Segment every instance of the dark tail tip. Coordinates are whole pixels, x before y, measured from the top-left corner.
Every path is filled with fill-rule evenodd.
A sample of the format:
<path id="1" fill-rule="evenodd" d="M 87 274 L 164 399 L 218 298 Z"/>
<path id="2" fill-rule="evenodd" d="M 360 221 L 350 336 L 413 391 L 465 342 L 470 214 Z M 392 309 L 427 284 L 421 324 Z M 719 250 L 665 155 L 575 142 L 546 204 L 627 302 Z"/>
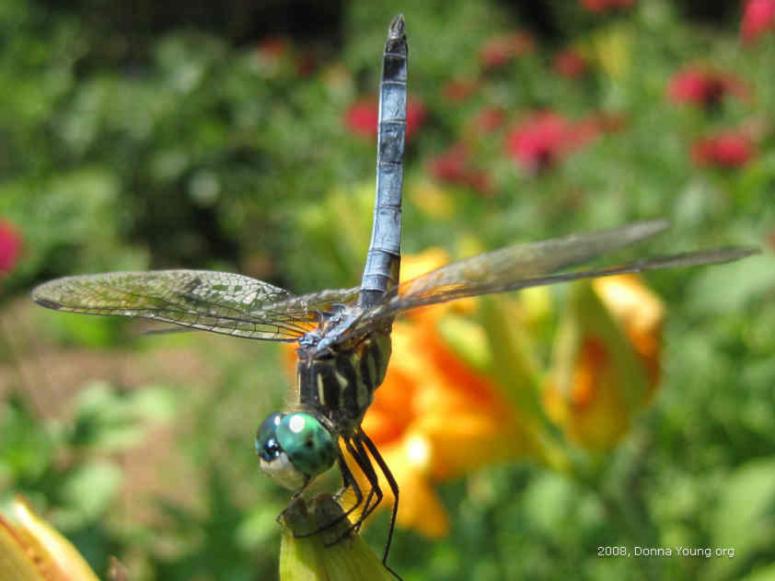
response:
<path id="1" fill-rule="evenodd" d="M 760 248 L 752 246 L 746 246 L 744 247 L 734 247 L 729 250 L 729 261 L 733 261 L 741 259 L 750 256 L 762 254 L 762 250 Z"/>
<path id="2" fill-rule="evenodd" d="M 406 25 L 405 20 L 403 14 L 398 14 L 391 22 L 389 29 L 388 35 L 389 39 L 399 39 L 405 36 L 405 31 Z"/>
<path id="3" fill-rule="evenodd" d="M 62 308 L 61 304 L 42 297 L 33 295 L 34 302 L 43 307 L 55 310 L 58 310 Z"/>

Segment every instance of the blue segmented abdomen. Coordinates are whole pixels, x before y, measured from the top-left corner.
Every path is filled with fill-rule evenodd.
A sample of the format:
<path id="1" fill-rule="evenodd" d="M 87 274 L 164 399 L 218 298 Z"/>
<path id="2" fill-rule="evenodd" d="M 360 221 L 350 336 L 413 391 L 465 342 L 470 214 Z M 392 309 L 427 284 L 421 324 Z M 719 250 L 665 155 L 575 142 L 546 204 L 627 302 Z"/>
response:
<path id="1" fill-rule="evenodd" d="M 400 263 L 401 207 L 403 172 L 403 161 L 406 127 L 407 77 L 407 45 L 403 15 L 399 15 L 391 23 L 383 57 L 383 69 L 380 88 L 376 191 L 372 236 L 361 285 L 360 305 L 366 307 L 378 303 L 385 293 L 398 285 Z"/>

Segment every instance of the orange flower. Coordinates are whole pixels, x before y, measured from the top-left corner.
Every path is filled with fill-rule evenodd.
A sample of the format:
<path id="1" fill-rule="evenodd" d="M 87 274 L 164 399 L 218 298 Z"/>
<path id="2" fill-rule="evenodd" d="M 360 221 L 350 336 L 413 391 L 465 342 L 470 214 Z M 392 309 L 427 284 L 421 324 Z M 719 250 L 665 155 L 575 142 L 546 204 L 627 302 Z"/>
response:
<path id="1" fill-rule="evenodd" d="M 466 299 L 413 310 L 393 324 L 393 353 L 384 383 L 380 386 L 362 424 L 389 465 L 402 491 L 397 523 L 431 537 L 443 536 L 450 529 L 447 514 L 434 488 L 440 481 L 458 477 L 489 464 L 527 457 L 562 471 L 568 464 L 566 453 L 557 446 L 547 422 L 552 421 L 563 430 L 569 442 L 598 453 L 613 448 L 629 430 L 633 416 L 649 402 L 659 379 L 660 333 L 665 310 L 659 299 L 632 274 L 576 284 L 570 294 L 569 305 L 558 336 L 554 365 L 542 394 L 538 392 L 535 365 L 515 323 L 531 324 L 524 307 L 508 299 Z M 402 276 L 408 280 L 448 262 L 443 250 L 432 249 L 418 255 L 403 257 Z M 388 496 L 382 506 L 390 506 L 389 488 L 383 479 L 382 488 Z M 350 461 L 355 477 L 361 473 Z"/>
<path id="2" fill-rule="evenodd" d="M 461 299 L 453 302 L 412 310 L 393 324 L 391 360 L 385 380 L 375 393 L 375 398 L 362 423 L 363 429 L 376 444 L 396 479 L 401 491 L 398 525 L 413 529 L 429 537 L 441 537 L 450 529 L 447 514 L 435 490 L 435 485 L 440 481 L 461 476 L 485 465 L 514 458 L 532 458 L 548 462 L 556 460 L 540 436 L 538 419 L 522 412 L 499 384 L 474 361 L 488 353 L 486 333 L 482 326 L 463 317 L 479 309 L 479 299 Z M 402 279 L 408 280 L 448 263 L 448 255 L 438 248 L 402 257 Z M 385 479 L 380 483 L 387 496 L 382 506 L 389 507 L 392 501 Z M 512 373 L 513 364 L 507 372 L 509 382 L 520 383 L 519 373 Z M 364 487 L 367 483 L 351 460 L 351 468 Z"/>
<path id="3" fill-rule="evenodd" d="M 544 393 L 544 405 L 550 417 L 563 428 L 569 440 L 588 450 L 603 451 L 613 448 L 628 431 L 634 414 L 648 404 L 659 380 L 659 358 L 661 347 L 661 331 L 664 314 L 663 304 L 634 274 L 597 279 L 590 283 L 576 285 L 556 350 L 555 365 Z"/>
<path id="4" fill-rule="evenodd" d="M 593 287 L 611 313 L 626 333 L 648 376 L 649 396 L 659 381 L 660 367 L 661 337 L 665 311 L 663 303 L 653 292 L 644 285 L 637 275 L 621 275 L 597 279 L 592 283 Z"/>
<path id="5" fill-rule="evenodd" d="M 441 331 L 445 323 L 460 318 L 460 313 L 476 310 L 477 300 L 470 299 L 416 310 L 406 319 L 393 324 L 393 353 L 385 381 L 375 394 L 375 400 L 364 418 L 363 427 L 377 445 L 394 474 L 401 490 L 398 522 L 400 526 L 412 528 L 427 536 L 436 537 L 446 534 L 449 527 L 446 513 L 433 487 L 438 481 L 461 476 L 485 465 L 517 457 L 543 457 L 534 423 L 524 418 L 491 378 L 466 360 L 459 349 L 454 349 Z M 447 262 L 445 252 L 433 249 L 416 256 L 406 256 L 402 265 L 402 274 L 406 280 Z M 476 351 L 477 337 L 484 339 L 481 327 L 472 324 L 471 332 L 462 334 L 470 349 Z"/>

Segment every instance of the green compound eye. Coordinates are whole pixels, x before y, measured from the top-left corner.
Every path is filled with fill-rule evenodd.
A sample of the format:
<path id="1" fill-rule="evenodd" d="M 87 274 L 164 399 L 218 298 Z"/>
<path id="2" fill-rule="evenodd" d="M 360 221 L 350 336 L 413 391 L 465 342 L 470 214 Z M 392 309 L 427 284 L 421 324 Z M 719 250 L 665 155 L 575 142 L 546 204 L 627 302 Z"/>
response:
<path id="1" fill-rule="evenodd" d="M 276 429 L 276 436 L 279 444 L 297 470 L 309 477 L 313 477 L 325 471 L 332 466 L 336 458 L 336 448 L 334 440 L 330 432 L 313 415 L 305 413 L 292 413 L 283 417 Z"/>

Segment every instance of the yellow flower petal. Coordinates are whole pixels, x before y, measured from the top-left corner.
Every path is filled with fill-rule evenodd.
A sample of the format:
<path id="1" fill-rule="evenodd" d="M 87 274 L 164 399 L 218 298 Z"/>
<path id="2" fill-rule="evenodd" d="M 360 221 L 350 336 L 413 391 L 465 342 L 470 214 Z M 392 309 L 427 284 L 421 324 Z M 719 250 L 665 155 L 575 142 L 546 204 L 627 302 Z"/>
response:
<path id="1" fill-rule="evenodd" d="M 40 579 L 97 581 L 97 577 L 75 547 L 33 511 L 29 505 L 21 498 L 16 498 L 11 507 L 11 514 L 13 521 L 5 519 L 0 521 L 6 533 L 4 548 L 8 546 L 6 541 L 12 536 L 18 543 L 38 572 Z M 14 562 L 9 553 L 3 557 L 3 562 L 7 558 Z M 5 576 L 5 569 L 0 569 L 3 578 L 15 578 Z"/>
<path id="2" fill-rule="evenodd" d="M 0 515 L 0 579 L 12 579 L 20 581 L 38 581 L 44 578 L 42 571 L 38 568 L 33 555 L 26 547 L 24 541 L 17 536 L 12 525 Z"/>
<path id="3" fill-rule="evenodd" d="M 664 304 L 654 292 L 649 289 L 637 275 L 630 274 L 595 279 L 592 284 L 595 291 L 615 318 L 625 330 L 633 346 L 648 370 L 650 387 L 655 387 L 659 378 L 659 357 L 661 349 L 661 336 L 665 313 Z"/>
<path id="4" fill-rule="evenodd" d="M 400 500 L 397 521 L 400 527 L 413 529 L 429 538 L 439 538 L 449 533 L 449 522 L 446 511 L 435 491 L 424 462 L 419 457 L 417 440 L 411 437 L 383 451 L 383 455 L 400 487 Z M 382 487 L 387 492 L 385 506 L 392 504 L 392 497 L 387 486 Z"/>
<path id="5" fill-rule="evenodd" d="M 454 206 L 450 194 L 439 187 L 431 181 L 425 180 L 411 187 L 408 193 L 410 198 L 417 207 L 430 217 L 437 219 L 448 219 L 454 214 Z"/>
<path id="6" fill-rule="evenodd" d="M 402 256 L 401 269 L 401 282 L 411 280 L 421 275 L 436 269 L 444 265 L 449 262 L 449 256 L 443 249 L 436 247 L 432 247 L 420 253 L 411 255 L 406 255 Z"/>
<path id="7" fill-rule="evenodd" d="M 568 439 L 589 450 L 604 451 L 614 447 L 630 429 L 633 416 L 647 404 L 658 380 L 659 366 L 660 337 L 664 311 L 661 301 L 633 275 L 623 275 L 575 285 L 555 352 L 555 364 L 543 397 L 544 407 L 550 417 L 564 428 Z"/>

